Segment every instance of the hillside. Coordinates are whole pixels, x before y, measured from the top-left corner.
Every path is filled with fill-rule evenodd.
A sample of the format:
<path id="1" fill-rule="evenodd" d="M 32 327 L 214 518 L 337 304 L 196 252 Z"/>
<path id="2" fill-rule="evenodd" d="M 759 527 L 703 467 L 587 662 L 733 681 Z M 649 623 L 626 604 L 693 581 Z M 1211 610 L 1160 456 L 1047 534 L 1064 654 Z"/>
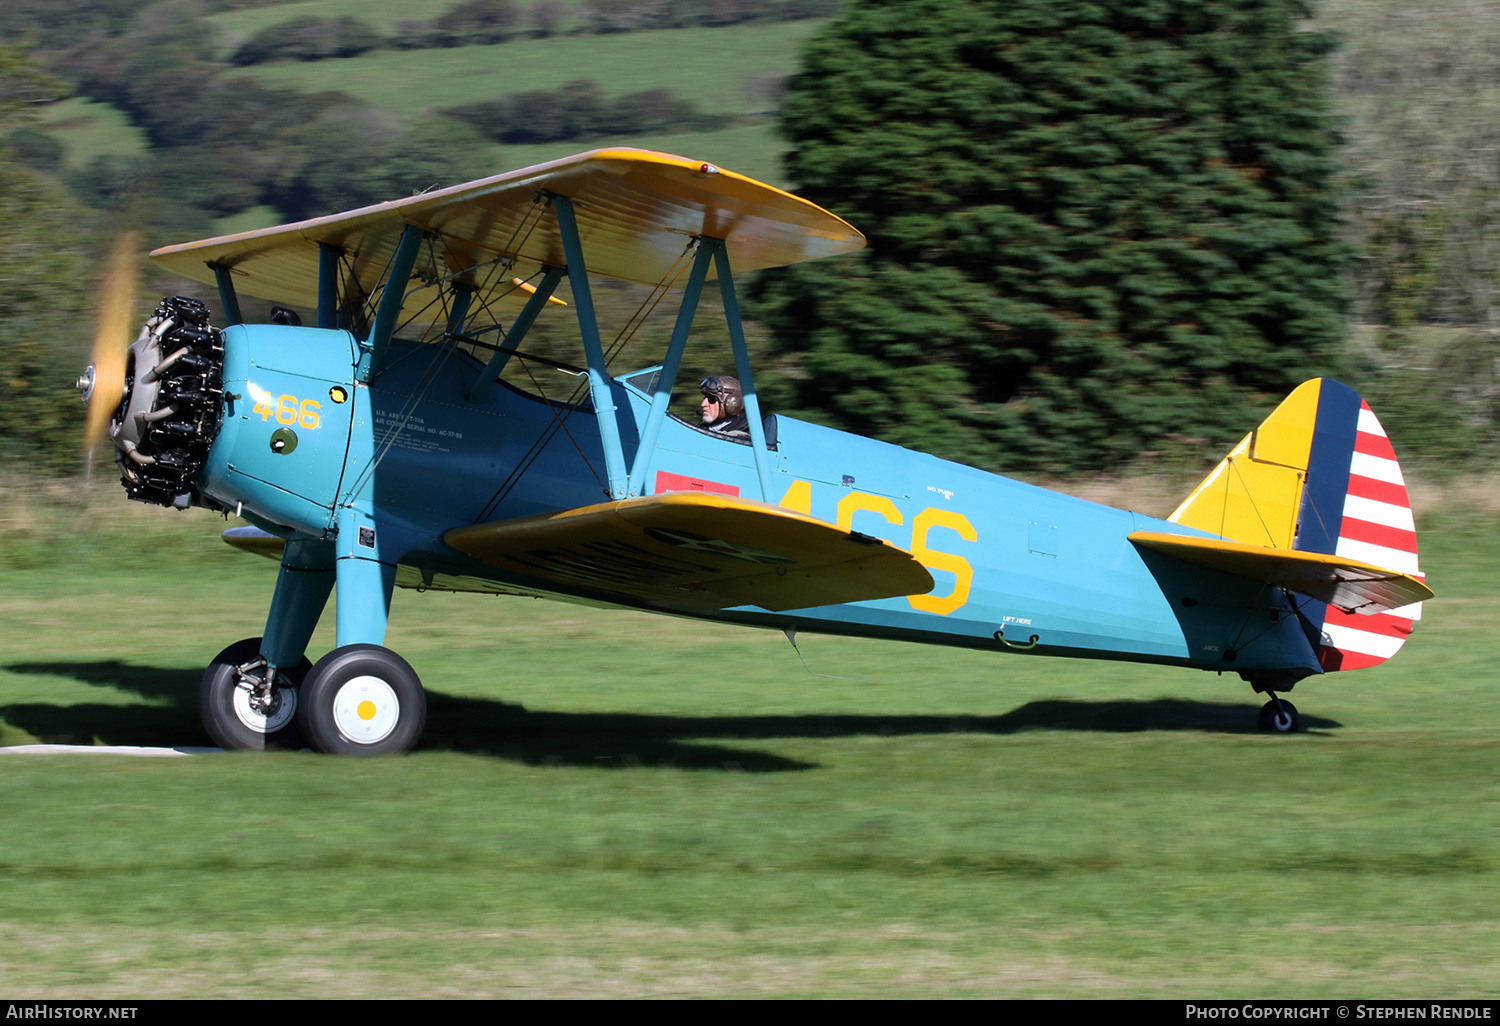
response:
<path id="1" fill-rule="evenodd" d="M 826 18 L 600 33 L 583 32 L 576 3 L 550 0 L 562 13 L 554 34 L 543 36 L 523 19 L 509 40 L 488 45 L 371 50 L 356 57 L 232 66 L 226 60 L 248 39 L 297 17 L 355 17 L 389 36 L 414 10 L 405 0 L 319 0 L 228 9 L 228 0 L 177 6 L 138 2 L 109 8 L 126 12 L 88 33 L 74 21 L 101 16 L 97 5 L 20 0 L 0 15 L 0 28 L 29 37 L 83 93 L 45 108 L 40 128 L 57 152 L 39 167 L 62 178 L 84 202 L 115 217 L 125 207 L 154 222 L 147 234 L 157 242 L 241 230 L 513 168 L 603 145 L 637 145 L 700 157 L 788 188 L 776 126 L 779 81 L 796 67 L 799 49 Z M 1480 448 L 1494 434 L 1500 397 L 1494 370 L 1500 335 L 1500 170 L 1490 157 L 1500 143 L 1500 81 L 1491 55 L 1500 48 L 1500 7 L 1436 0 L 1416 10 L 1402 0 L 1324 0 L 1310 26 L 1334 33 L 1342 43 L 1329 63 L 1334 107 L 1345 137 L 1343 206 L 1351 252 L 1351 375 L 1364 376 L 1394 430 L 1416 436 L 1419 448 L 1446 462 Z M 697 112 L 691 130 L 595 131 L 547 142 L 500 143 L 434 111 L 507 99 L 542 116 L 575 94 L 586 79 L 605 100 L 661 89 Z M 546 103 L 517 95 L 556 89 Z"/>

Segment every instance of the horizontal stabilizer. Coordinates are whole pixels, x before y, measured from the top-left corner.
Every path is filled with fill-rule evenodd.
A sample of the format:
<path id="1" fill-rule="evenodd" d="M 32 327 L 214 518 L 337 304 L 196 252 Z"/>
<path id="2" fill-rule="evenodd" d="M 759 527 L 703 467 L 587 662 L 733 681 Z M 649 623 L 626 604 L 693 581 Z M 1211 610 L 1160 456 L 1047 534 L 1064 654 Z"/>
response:
<path id="1" fill-rule="evenodd" d="M 676 492 L 449 530 L 443 542 L 489 565 L 539 582 L 686 609 L 717 609 L 749 605 L 776 611 L 926 593 L 934 587 L 933 577 L 912 555 L 888 543 L 781 507 L 710 493 Z"/>
<path id="2" fill-rule="evenodd" d="M 1256 546 L 1233 541 L 1156 532 L 1137 531 L 1128 536 L 1133 544 L 1209 568 L 1256 580 L 1308 596 L 1347 612 L 1376 613 L 1431 599 L 1433 593 L 1418 577 L 1340 556 L 1316 552 Z"/>

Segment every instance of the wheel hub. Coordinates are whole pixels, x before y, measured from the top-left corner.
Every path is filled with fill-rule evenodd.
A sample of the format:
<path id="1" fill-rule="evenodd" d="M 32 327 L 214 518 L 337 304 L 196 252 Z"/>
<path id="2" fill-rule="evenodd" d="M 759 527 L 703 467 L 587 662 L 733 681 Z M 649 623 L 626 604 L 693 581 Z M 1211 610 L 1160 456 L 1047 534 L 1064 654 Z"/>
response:
<path id="1" fill-rule="evenodd" d="M 242 685 L 234 689 L 232 704 L 237 717 L 244 726 L 258 733 L 271 733 L 285 728 L 293 719 L 296 709 L 296 694 L 295 689 L 272 687 L 263 692 Z"/>
<path id="2" fill-rule="evenodd" d="M 394 731 L 400 718 L 400 704 L 396 694 L 389 684 L 377 677 L 365 675 L 353 678 L 338 688 L 333 704 L 334 721 L 340 733 L 349 740 L 358 744 L 375 744 L 385 739 Z"/>

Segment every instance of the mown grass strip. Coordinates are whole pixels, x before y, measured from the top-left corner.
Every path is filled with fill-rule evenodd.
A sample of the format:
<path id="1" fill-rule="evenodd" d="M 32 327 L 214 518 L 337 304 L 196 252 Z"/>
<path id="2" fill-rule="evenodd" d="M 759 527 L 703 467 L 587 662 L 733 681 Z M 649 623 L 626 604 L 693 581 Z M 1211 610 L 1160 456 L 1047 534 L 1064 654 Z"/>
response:
<path id="1" fill-rule="evenodd" d="M 1444 530 L 1423 532 L 1424 565 L 1443 586 L 1405 652 L 1381 669 L 1309 681 L 1294 694 L 1313 730 L 1285 739 L 1254 732 L 1255 699 L 1239 681 L 1210 674 L 807 637 L 809 662 L 878 684 L 808 677 L 779 635 L 533 601 L 401 593 L 389 643 L 417 665 L 432 694 L 426 743 L 410 757 L 370 763 L 293 753 L 165 760 L 39 756 L 5 760 L 0 812 L 0 982 L 31 995 L 299 996 L 732 995 L 1257 996 L 1322 997 L 1494 996 L 1492 898 L 1500 869 L 1500 786 L 1494 774 L 1500 724 L 1492 692 L 1497 555 L 1477 523 L 1452 514 Z M 215 519 L 56 496 L 50 500 L 9 496 L 3 514 L 27 533 L 0 544 L 8 587 L 0 599 L 0 743 L 56 738 L 131 744 L 201 742 L 194 697 L 202 661 L 230 640 L 259 633 L 274 567 L 223 548 Z"/>

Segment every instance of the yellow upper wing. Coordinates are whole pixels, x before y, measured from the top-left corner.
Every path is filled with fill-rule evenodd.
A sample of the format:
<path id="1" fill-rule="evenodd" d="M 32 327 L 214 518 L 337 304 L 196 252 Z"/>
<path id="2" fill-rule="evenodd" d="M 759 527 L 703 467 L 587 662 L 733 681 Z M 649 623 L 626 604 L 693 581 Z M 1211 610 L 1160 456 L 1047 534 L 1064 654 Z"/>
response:
<path id="1" fill-rule="evenodd" d="M 863 236 L 843 220 L 816 205 L 768 185 L 700 161 L 644 150 L 620 148 L 597 150 L 441 190 L 303 222 L 157 249 L 150 255 L 160 265 L 187 278 L 210 284 L 216 280 L 209 264 L 230 268 L 238 292 L 307 307 L 316 307 L 320 242 L 340 248 L 353 263 L 354 273 L 367 293 L 381 280 L 405 225 L 414 225 L 441 236 L 441 267 L 418 266 L 418 273 L 462 275 L 472 268 L 488 268 L 497 257 L 513 258 L 522 270 L 566 264 L 555 217 L 536 201 L 548 193 L 573 199 L 589 273 L 647 284 L 658 284 L 680 257 L 691 235 L 726 239 L 735 271 L 748 271 L 857 250 L 865 244 Z M 509 288 L 510 274 L 495 276 Z"/>
<path id="2" fill-rule="evenodd" d="M 608 596 L 645 600 L 659 606 L 689 610 L 752 605 L 776 611 L 929 592 L 935 584 L 929 572 L 909 553 L 878 539 L 858 534 L 806 515 L 756 502 L 711 493 L 670 493 L 450 530 L 443 542 L 487 564 L 539 581 Z"/>

